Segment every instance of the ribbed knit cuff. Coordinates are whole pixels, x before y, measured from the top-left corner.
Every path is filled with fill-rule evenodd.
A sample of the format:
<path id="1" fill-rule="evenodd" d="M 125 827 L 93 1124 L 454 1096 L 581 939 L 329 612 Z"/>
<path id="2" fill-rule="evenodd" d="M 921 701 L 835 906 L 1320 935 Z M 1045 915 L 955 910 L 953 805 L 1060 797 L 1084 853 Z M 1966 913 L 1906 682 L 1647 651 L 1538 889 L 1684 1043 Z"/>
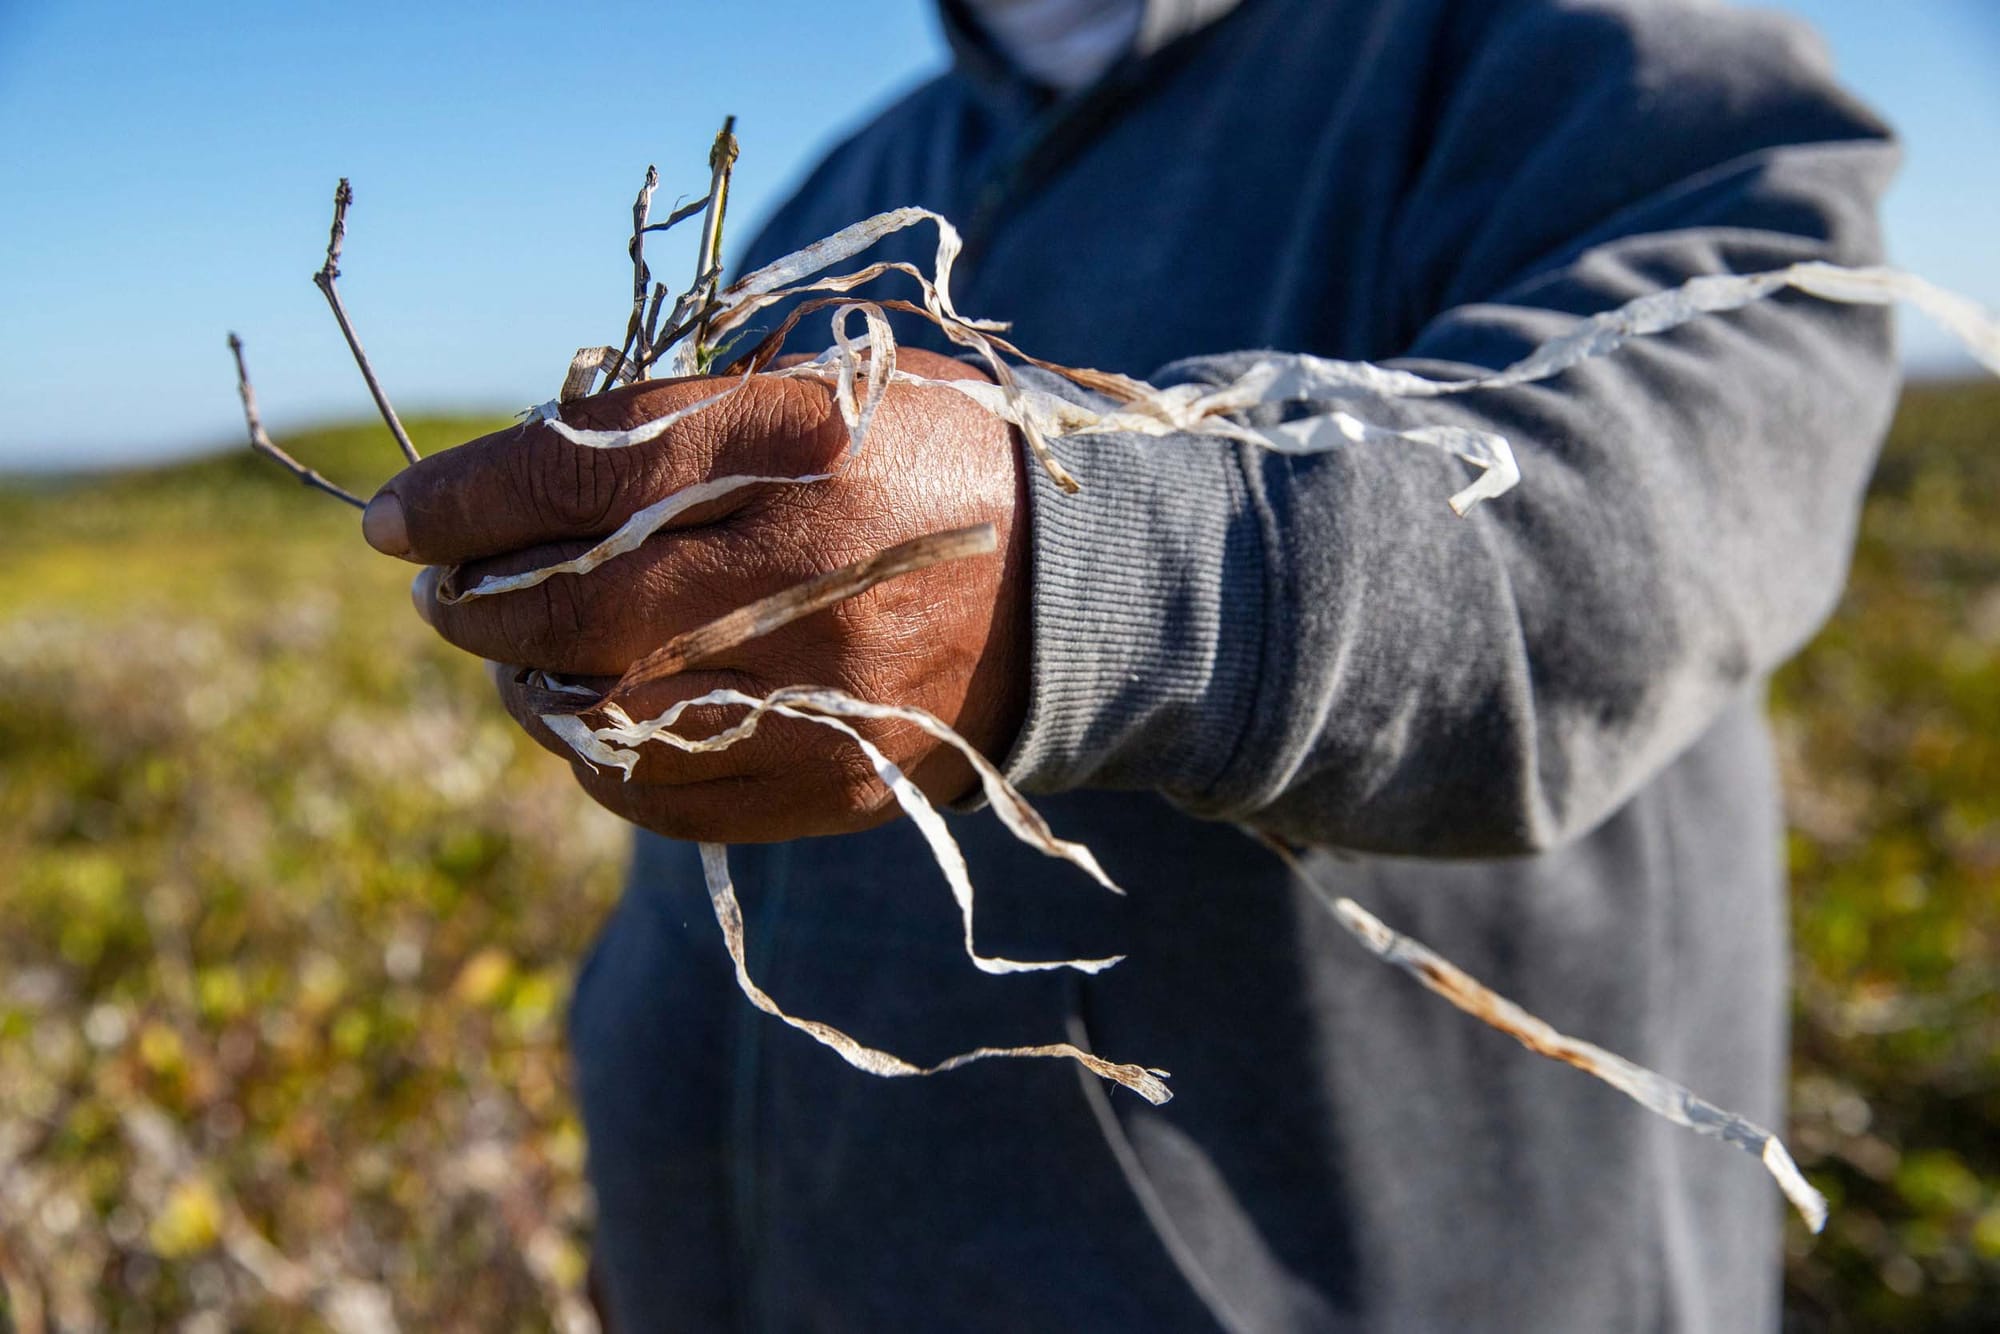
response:
<path id="1" fill-rule="evenodd" d="M 1206 437 L 1108 435 L 1065 437 L 1053 447 L 1082 486 L 1076 495 L 1063 493 L 1031 459 L 1032 695 L 1029 712 L 1005 771 L 1024 790 L 1051 792 L 1086 786 L 1157 789 L 1197 810 L 1219 798 L 1211 789 L 1234 754 L 1256 704 L 1265 611 L 1262 543 L 1234 444 Z"/>

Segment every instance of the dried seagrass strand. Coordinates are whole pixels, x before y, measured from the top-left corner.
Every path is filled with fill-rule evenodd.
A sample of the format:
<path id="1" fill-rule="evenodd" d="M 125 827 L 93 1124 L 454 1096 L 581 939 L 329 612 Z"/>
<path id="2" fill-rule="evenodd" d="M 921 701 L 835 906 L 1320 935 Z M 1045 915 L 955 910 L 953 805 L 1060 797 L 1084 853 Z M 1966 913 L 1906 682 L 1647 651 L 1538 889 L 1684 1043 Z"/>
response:
<path id="1" fill-rule="evenodd" d="M 610 693 L 612 698 L 667 677 L 799 619 L 864 592 L 885 581 L 940 564 L 996 552 L 998 535 L 990 523 L 919 536 L 744 606 L 680 636 L 630 666 Z"/>
<path id="2" fill-rule="evenodd" d="M 1349 897 L 1335 894 L 1316 880 L 1290 848 L 1256 831 L 1245 831 L 1273 852 L 1330 911 L 1338 923 L 1376 957 L 1406 972 L 1458 1009 L 1512 1037 L 1537 1054 L 1573 1066 L 1620 1091 L 1646 1109 L 1676 1125 L 1729 1143 L 1758 1158 L 1815 1234 L 1825 1226 L 1828 1201 L 1806 1181 L 1776 1133 L 1704 1099 L 1681 1084 L 1594 1044 L 1564 1034 L 1517 1004 L 1491 990 L 1418 941 L 1393 930 Z"/>
<path id="3" fill-rule="evenodd" d="M 648 742 L 661 743 L 691 755 L 724 751 L 753 737 L 766 717 L 774 715 L 825 725 L 840 733 L 860 750 L 899 806 L 913 819 L 927 841 L 961 911 L 965 952 L 983 972 L 1006 973 L 1064 968 L 1093 974 L 1119 962 L 1119 957 L 1024 962 L 980 955 L 973 940 L 974 891 L 963 855 L 927 797 L 878 749 L 845 720 L 894 720 L 914 723 L 959 751 L 979 770 L 983 789 L 997 795 L 992 805 L 1002 824 L 1022 842 L 1051 857 L 1071 862 L 1112 892 L 1119 892 L 1085 847 L 1053 836 L 1037 815 L 1022 815 L 1027 803 L 967 741 L 920 709 L 871 703 L 829 688 L 798 686 L 774 691 L 762 697 L 723 687 L 673 705 L 656 718 L 634 722 L 615 701 L 593 709 L 609 721 L 594 728 L 579 714 L 563 712 L 542 715 L 542 721 L 593 766 L 620 768 L 629 780 L 641 759 L 637 747 Z M 748 711 L 738 722 L 706 737 L 689 737 L 675 730 L 689 711 L 719 706 L 742 707 Z"/>
<path id="4" fill-rule="evenodd" d="M 753 486 L 795 486 L 825 480 L 826 474 L 794 476 L 730 475 L 712 478 L 687 486 L 639 510 L 610 535 L 572 559 L 510 575 L 485 576 L 471 590 L 440 594 L 440 601 L 449 604 L 531 588 L 559 575 L 588 573 L 609 560 L 638 549 L 653 534 L 668 526 L 674 518 L 701 504 L 712 502 Z"/>
<path id="5" fill-rule="evenodd" d="M 540 713 L 586 713 L 605 704 L 622 701 L 631 691 L 707 662 L 755 638 L 873 588 L 882 582 L 942 563 L 995 552 L 998 536 L 990 523 L 925 535 L 900 543 L 874 555 L 814 577 L 736 609 L 680 635 L 633 663 L 603 696 L 585 690 L 536 691 L 527 702 Z"/>
<path id="6" fill-rule="evenodd" d="M 1099 1077 L 1125 1086 L 1155 1105 L 1165 1104 L 1172 1096 L 1164 1082 L 1169 1072 L 1109 1061 L 1069 1043 L 1000 1048 L 979 1047 L 929 1066 L 919 1066 L 887 1052 L 863 1045 L 840 1030 L 822 1022 L 791 1016 L 750 978 L 745 955 L 745 934 L 741 908 L 728 872 L 726 847 L 706 842 L 700 848 L 707 890 L 742 992 L 759 1009 L 831 1048 L 855 1068 L 883 1077 L 930 1076 L 993 1058 L 1052 1058 L 1073 1060 Z"/>

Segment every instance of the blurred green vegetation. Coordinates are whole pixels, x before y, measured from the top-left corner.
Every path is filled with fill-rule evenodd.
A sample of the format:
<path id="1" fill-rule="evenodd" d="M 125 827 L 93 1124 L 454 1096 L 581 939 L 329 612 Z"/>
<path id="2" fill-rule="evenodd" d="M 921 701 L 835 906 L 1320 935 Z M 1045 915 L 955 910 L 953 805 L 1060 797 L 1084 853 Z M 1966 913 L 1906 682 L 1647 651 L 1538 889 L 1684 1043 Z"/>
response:
<path id="1" fill-rule="evenodd" d="M 1786 768 L 1796 940 L 1793 1142 L 1804 1167 L 1835 1205 L 1827 1233 L 1809 1246 L 1795 1233 L 1788 1271 L 1791 1322 L 1798 1330 L 1991 1330 L 2000 1326 L 2000 385 L 1915 386 L 1907 393 L 1869 497 L 1848 592 L 1832 623 L 1777 680 L 1774 701 Z"/>
<path id="2" fill-rule="evenodd" d="M 408 568 L 361 545 L 356 513 L 244 454 L 174 468 L 0 491 L 0 1274 L 22 1329 L 368 1330 L 370 1308 L 390 1299 L 403 1329 L 580 1329 L 587 1203 L 559 1030 L 572 970 L 616 892 L 623 831 L 494 710 L 479 666 L 442 646 L 407 610 Z M 298 435 L 286 444 L 366 495 L 398 460 L 385 432 L 374 428 Z M 436 449 L 500 424 L 424 422 L 418 443 Z"/>
<path id="3" fill-rule="evenodd" d="M 1 1327 L 223 1330 L 363 1329 L 380 1302 L 408 1329 L 588 1329 L 580 1302 L 588 1213 L 560 1030 L 572 970 L 615 894 L 624 834 L 492 708 L 477 666 L 439 645 L 403 607 L 409 569 L 365 550 L 353 512 L 239 454 L 144 473 L 0 488 L 0 1287 Z M 1801 1331 L 1987 1328 L 2000 1305 L 2000 993 L 2000 387 L 1912 389 L 1870 497 L 1850 593 L 1830 627 L 1777 682 L 1775 701 L 1787 771 L 1798 938 L 1794 1147 L 1836 1207 L 1825 1237 L 1791 1231 L 1787 1325 Z M 377 427 L 301 434 L 287 447 L 365 494 L 397 457 Z M 458 420 L 416 425 L 427 451 L 498 425 Z"/>

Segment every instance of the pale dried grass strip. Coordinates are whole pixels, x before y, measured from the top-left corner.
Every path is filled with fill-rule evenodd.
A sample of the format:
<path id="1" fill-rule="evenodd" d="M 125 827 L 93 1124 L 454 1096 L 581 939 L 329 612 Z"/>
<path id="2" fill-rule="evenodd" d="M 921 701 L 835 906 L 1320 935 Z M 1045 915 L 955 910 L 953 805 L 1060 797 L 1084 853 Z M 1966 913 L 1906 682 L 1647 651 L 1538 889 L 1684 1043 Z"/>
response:
<path id="1" fill-rule="evenodd" d="M 856 275 L 808 283 L 803 281 L 834 263 L 858 254 L 889 234 L 928 221 L 936 226 L 939 238 L 930 279 L 908 264 L 888 261 L 874 267 L 878 274 L 896 270 L 916 278 L 924 299 L 923 313 L 954 343 L 978 353 L 1004 393 L 1017 390 L 1015 374 L 987 333 L 1006 326 L 967 319 L 956 311 L 949 294 L 951 269 L 961 246 L 958 232 L 944 216 L 919 208 L 904 208 L 873 216 L 760 269 L 731 286 L 719 299 L 724 308 L 713 323 L 716 337 L 741 326 L 755 312 L 781 300 L 813 291 L 846 290 L 864 280 Z M 1033 419 L 1021 423 L 1023 437 L 1037 461 L 1066 492 L 1076 492 L 1078 484 L 1056 458 Z"/>
<path id="2" fill-rule="evenodd" d="M 897 345 L 883 309 L 871 302 L 842 303 L 832 318 L 832 332 L 836 344 L 824 359 L 779 371 L 775 375 L 799 378 L 822 378 L 829 366 L 833 371 L 836 406 L 849 433 L 848 458 L 859 453 L 896 371 Z M 857 338 L 847 332 L 848 319 L 858 313 L 864 318 L 865 333 Z M 857 385 L 857 375 L 862 377 L 865 393 Z"/>
<path id="3" fill-rule="evenodd" d="M 619 430 L 596 430 L 573 427 L 546 404 L 533 410 L 533 415 L 566 441 L 589 448 L 618 449 L 649 443 L 694 415 L 727 401 L 742 391 L 749 384 L 749 374 L 745 372 L 726 388 L 631 428 Z"/>
<path id="4" fill-rule="evenodd" d="M 1275 452 L 1298 455 L 1328 452 L 1352 444 L 1416 444 L 1449 452 L 1480 470 L 1473 483 L 1448 497 L 1451 508 L 1462 516 L 1478 503 L 1505 493 L 1518 483 L 1521 471 L 1505 436 L 1466 427 L 1438 426 L 1398 429 L 1368 423 L 1345 409 L 1322 404 L 1315 414 L 1268 426 L 1246 427 L 1227 415 L 1257 403 L 1257 378 L 1268 363 L 1260 363 L 1223 393 L 1204 395 L 1159 390 L 1147 406 L 1100 412 L 1043 391 L 1018 387 L 1011 392 L 995 385 L 969 380 L 936 381 L 972 400 L 1000 419 L 1053 437 L 1121 433 L 1157 437 L 1188 434 L 1237 440 Z"/>
<path id="5" fill-rule="evenodd" d="M 473 588 L 457 593 L 439 592 L 439 601 L 451 605 L 474 598 L 528 589 L 558 575 L 587 573 L 610 560 L 637 549 L 643 542 L 694 506 L 720 499 L 752 485 L 798 485 L 823 480 L 831 474 L 812 474 L 801 476 L 727 475 L 687 486 L 636 512 L 612 534 L 573 559 L 510 575 L 485 577 Z"/>
<path id="6" fill-rule="evenodd" d="M 1573 1066 L 1612 1086 L 1651 1112 L 1679 1126 L 1724 1141 L 1758 1158 L 1815 1234 L 1824 1227 L 1828 1201 L 1805 1180 L 1788 1151 L 1773 1132 L 1702 1098 L 1677 1082 L 1593 1044 L 1569 1036 L 1484 985 L 1418 941 L 1393 930 L 1353 900 L 1323 887 L 1288 847 L 1254 831 L 1246 831 L 1277 853 L 1291 871 L 1328 907 L 1338 922 L 1376 957 L 1404 971 L 1457 1008 L 1512 1037 L 1536 1053 Z"/>
<path id="7" fill-rule="evenodd" d="M 754 1006 L 832 1049 L 853 1067 L 881 1077 L 924 1077 L 939 1074 L 986 1059 L 1052 1058 L 1073 1060 L 1099 1077 L 1126 1087 L 1157 1106 L 1173 1097 L 1165 1082 L 1167 1071 L 1111 1062 L 1069 1043 L 1011 1047 L 980 1047 L 929 1066 L 919 1066 L 887 1052 L 862 1044 L 833 1026 L 787 1013 L 750 978 L 745 956 L 745 935 L 742 911 L 728 872 L 726 847 L 705 842 L 700 849 L 707 890 L 732 961 L 738 986 Z"/>
<path id="8" fill-rule="evenodd" d="M 610 725 L 585 729 L 586 734 L 607 748 L 600 763 L 623 770 L 629 778 L 640 758 L 635 746 L 656 740 L 692 754 L 724 749 L 753 734 L 762 714 L 780 708 L 803 709 L 838 717 L 902 721 L 919 727 L 964 755 L 979 775 L 983 792 L 1006 828 L 1018 839 L 1046 854 L 1076 864 L 1108 891 L 1123 893 L 1083 845 L 1055 837 L 1041 818 L 986 758 L 942 721 L 918 708 L 869 702 L 827 687 L 795 686 L 779 689 L 762 698 L 725 688 L 675 704 L 655 718 L 635 722 L 616 701 L 600 707 Z M 673 730 L 688 709 L 711 704 L 741 705 L 752 712 L 724 732 L 705 738 L 686 738 Z M 545 715 L 545 722 L 568 714 Z"/>
<path id="9" fill-rule="evenodd" d="M 1075 864 L 1106 890 L 1123 894 L 1085 845 L 1056 837 L 1046 823 L 990 761 L 946 723 L 915 707 L 875 703 L 828 687 L 794 686 L 777 690 L 762 698 L 726 689 L 675 704 L 656 718 L 634 722 L 616 701 L 602 706 L 611 726 L 585 730 L 598 742 L 633 747 L 655 739 L 694 754 L 726 748 L 753 732 L 760 714 L 778 706 L 801 708 L 840 717 L 904 722 L 916 726 L 958 752 L 976 770 L 984 795 L 1003 825 L 1020 841 L 1048 855 Z M 715 703 L 743 705 L 753 712 L 723 734 L 703 739 L 688 739 L 672 731 L 688 708 Z M 612 750 L 613 758 L 598 762 L 622 769 L 629 777 L 639 758 L 637 750 Z"/>
<path id="10" fill-rule="evenodd" d="M 568 711 L 543 714 L 543 722 L 591 764 L 621 769 L 629 780 L 641 759 L 637 746 L 656 741 L 692 754 L 711 753 L 729 748 L 753 735 L 764 716 L 776 714 L 834 728 L 855 743 L 901 808 L 919 826 L 961 910 L 966 953 L 982 971 L 998 974 L 1066 968 L 1093 974 L 1117 963 L 1122 956 L 1025 962 L 980 955 L 973 940 L 974 892 L 963 854 L 928 798 L 876 747 L 842 719 L 894 720 L 914 724 L 965 756 L 974 767 L 996 816 L 1017 839 L 1049 856 L 1072 862 L 1108 890 L 1122 893 L 1084 846 L 1057 838 L 997 769 L 950 727 L 924 711 L 910 707 L 874 704 L 828 688 L 799 686 L 781 689 L 761 698 L 725 687 L 675 704 L 656 718 L 635 722 L 615 700 L 598 706 L 609 725 L 595 728 Z M 687 738 L 674 730 L 688 710 L 705 705 L 742 706 L 749 714 L 730 727 L 706 738 Z"/>
<path id="11" fill-rule="evenodd" d="M 900 543 L 864 559 L 814 577 L 746 605 L 680 635 L 630 665 L 603 699 L 612 701 L 641 686 L 661 680 L 801 618 L 856 596 L 882 582 L 937 564 L 995 552 L 998 534 L 990 523 L 925 535 Z M 587 691 L 593 706 L 599 698 Z"/>
<path id="12" fill-rule="evenodd" d="M 1614 352 L 1632 340 L 1673 331 L 1702 316 L 1737 311 L 1789 288 L 1835 303 L 1884 306 L 1906 302 L 1950 331 L 1985 368 L 2000 375 L 2000 322 L 1974 302 L 1906 272 L 1886 267 L 1847 268 L 1816 260 L 1760 273 L 1701 275 L 1580 321 L 1574 329 L 1540 344 L 1526 356 L 1494 373 L 1444 381 L 1408 371 L 1371 364 L 1300 356 L 1257 366 L 1244 380 L 1256 377 L 1255 401 L 1311 401 L 1330 395 L 1358 393 L 1389 398 L 1431 398 L 1535 383 Z"/>
<path id="13" fill-rule="evenodd" d="M 949 886 L 961 913 L 964 950 L 980 971 L 996 975 L 1068 969 L 1093 975 L 1122 961 L 1124 955 L 1047 961 L 1020 961 L 980 954 L 974 944 L 974 893 L 965 857 L 932 803 L 882 751 L 841 718 L 780 704 L 771 707 L 771 713 L 828 727 L 847 737 L 867 758 L 876 775 L 919 829 Z"/>
<path id="14" fill-rule="evenodd" d="M 939 230 L 932 277 L 926 281 L 938 288 L 945 312 L 956 316 L 948 297 L 952 267 L 963 246 L 960 235 L 946 217 L 933 211 L 915 206 L 889 210 L 861 220 L 749 273 L 724 289 L 717 298 L 722 309 L 712 326 L 718 336 L 738 326 L 751 314 L 779 299 L 815 274 L 866 251 L 887 236 L 928 221 Z"/>

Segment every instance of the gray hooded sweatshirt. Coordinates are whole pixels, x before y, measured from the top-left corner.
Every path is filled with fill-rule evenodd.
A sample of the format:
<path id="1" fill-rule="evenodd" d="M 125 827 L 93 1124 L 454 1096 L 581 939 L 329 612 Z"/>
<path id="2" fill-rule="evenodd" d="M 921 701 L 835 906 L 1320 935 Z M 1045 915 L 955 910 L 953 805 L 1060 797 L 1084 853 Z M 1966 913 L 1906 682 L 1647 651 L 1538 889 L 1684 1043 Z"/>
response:
<path id="1" fill-rule="evenodd" d="M 1076 1038 L 1109 1057 L 1171 1069 L 1175 1100 L 1157 1109 L 1057 1062 L 989 1062 L 934 1079 L 878 1080 L 749 1007 L 735 988 L 690 847 L 643 838 L 632 886 L 581 976 L 572 1019 L 606 1290 L 622 1330 L 1003 1331 L 1772 1330 L 1778 1321 L 1781 1198 L 1756 1165 L 1487 1030 L 1366 955 L 1237 823 L 1310 847 L 1315 874 L 1546 1018 L 1770 1125 L 1782 1124 L 1787 986 L 1780 819 L 1762 705 L 1766 676 L 1809 637 L 1838 598 L 1861 495 L 1896 389 L 1886 319 L 1790 295 L 1649 340 L 1535 386 L 1354 410 L 1382 423 L 1474 425 L 1512 440 L 1525 480 L 1463 520 L 1444 505 L 1469 472 L 1441 452 L 1370 445 L 1303 459 L 1205 438 L 1081 437 L 1057 443 L 1082 492 L 1065 497 L 1037 475 L 1032 496 L 1033 705 L 1006 768 L 1062 834 L 1088 842 L 1130 897 L 1111 898 L 969 812 L 952 818 L 979 884 L 981 948 L 1015 957 L 1130 956 L 1101 977 L 980 975 L 963 955 L 953 903 L 907 821 L 864 835 L 735 850 L 754 973 L 784 1006 L 922 1062 L 972 1047 Z M 947 4 L 956 62 L 831 152 L 752 246 L 755 264 L 887 207 L 922 203 L 964 227 L 957 301 L 1042 357 L 1174 382 L 1226 380 L 1255 349 L 1398 362 L 1443 377 L 1500 367 L 1584 316 L 1698 274 L 1877 258 L 1876 200 L 1897 158 L 1885 129 L 1832 82 L 1820 47 L 1787 19 L 1675 0 L 1246 0 L 1148 7 L 1133 53 L 1082 94 L 1060 98 L 1022 78 Z M 930 236 L 906 233 L 886 253 L 928 264 Z"/>

